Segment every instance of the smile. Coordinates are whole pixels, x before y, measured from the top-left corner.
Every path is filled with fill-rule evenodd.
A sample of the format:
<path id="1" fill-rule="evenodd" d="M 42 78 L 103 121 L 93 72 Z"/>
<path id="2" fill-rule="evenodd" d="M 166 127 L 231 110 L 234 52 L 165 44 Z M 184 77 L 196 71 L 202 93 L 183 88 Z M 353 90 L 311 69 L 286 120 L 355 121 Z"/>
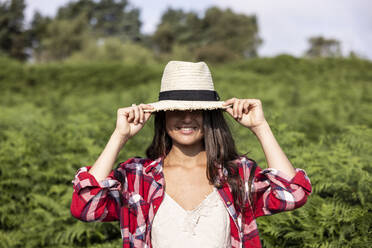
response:
<path id="1" fill-rule="evenodd" d="M 176 130 L 181 132 L 183 134 L 189 134 L 194 132 L 194 130 L 195 132 L 197 128 L 195 127 L 176 127 Z"/>

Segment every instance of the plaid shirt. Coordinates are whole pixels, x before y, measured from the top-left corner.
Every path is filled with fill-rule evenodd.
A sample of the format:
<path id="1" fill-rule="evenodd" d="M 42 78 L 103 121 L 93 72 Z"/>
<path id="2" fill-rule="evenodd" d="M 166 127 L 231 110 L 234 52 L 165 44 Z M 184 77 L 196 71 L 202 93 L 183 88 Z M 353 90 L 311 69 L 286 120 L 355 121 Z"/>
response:
<path id="1" fill-rule="evenodd" d="M 139 158 L 132 158 L 127 161 L 119 164 L 118 168 L 111 173 L 105 180 L 98 182 L 89 172 L 90 166 L 80 168 L 73 181 L 74 189 L 71 206 L 71 212 L 73 216 L 83 221 L 119 221 L 124 248 L 137 247 L 144 247 L 151 248 L 151 228 L 154 217 L 164 197 L 164 176 L 162 172 L 162 157 L 154 160 Z M 252 185 L 254 210 L 249 206 L 249 210 L 242 213 L 235 208 L 230 186 L 226 182 L 221 189 L 217 189 L 223 201 L 230 216 L 230 228 L 232 248 L 249 247 L 261 247 L 258 231 L 255 219 L 260 216 L 272 214 L 297 208 L 305 204 L 307 197 L 311 192 L 311 186 L 310 181 L 303 170 L 297 168 L 295 177 L 291 178 L 279 171 L 271 168 L 263 170 L 257 165 Z M 255 162 L 245 157 L 241 157 L 235 161 L 239 166 L 239 173 L 245 184 L 246 197 L 248 197 L 248 181 L 250 172 Z M 130 208 L 122 206 L 122 202 L 127 202 Z"/>

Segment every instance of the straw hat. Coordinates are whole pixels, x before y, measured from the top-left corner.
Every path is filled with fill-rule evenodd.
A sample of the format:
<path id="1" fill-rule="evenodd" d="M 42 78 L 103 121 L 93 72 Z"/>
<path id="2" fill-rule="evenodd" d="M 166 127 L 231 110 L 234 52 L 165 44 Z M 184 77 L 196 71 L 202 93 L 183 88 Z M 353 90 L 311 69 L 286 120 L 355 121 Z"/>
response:
<path id="1" fill-rule="evenodd" d="M 161 86 L 159 96 L 159 102 L 147 103 L 155 108 L 152 111 L 153 112 L 164 110 L 198 110 L 203 109 L 208 110 L 226 108 L 229 106 L 221 106 L 225 101 L 219 101 L 220 99 L 214 88 L 212 77 L 209 68 L 205 62 L 196 62 L 198 63 L 179 61 L 169 61 L 164 70 L 161 82 Z"/>

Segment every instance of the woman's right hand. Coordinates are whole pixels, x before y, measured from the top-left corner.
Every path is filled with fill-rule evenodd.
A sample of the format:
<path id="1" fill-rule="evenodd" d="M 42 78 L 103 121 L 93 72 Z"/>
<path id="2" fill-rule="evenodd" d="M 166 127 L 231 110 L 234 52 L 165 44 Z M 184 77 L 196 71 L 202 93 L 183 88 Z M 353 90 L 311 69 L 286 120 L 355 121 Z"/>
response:
<path id="1" fill-rule="evenodd" d="M 115 131 L 124 139 L 128 139 L 132 137 L 139 132 L 151 116 L 151 112 L 144 112 L 144 110 L 152 110 L 154 106 L 143 104 L 138 105 L 138 106 L 133 103 L 131 107 L 121 108 L 117 110 L 117 118 L 116 127 Z"/>

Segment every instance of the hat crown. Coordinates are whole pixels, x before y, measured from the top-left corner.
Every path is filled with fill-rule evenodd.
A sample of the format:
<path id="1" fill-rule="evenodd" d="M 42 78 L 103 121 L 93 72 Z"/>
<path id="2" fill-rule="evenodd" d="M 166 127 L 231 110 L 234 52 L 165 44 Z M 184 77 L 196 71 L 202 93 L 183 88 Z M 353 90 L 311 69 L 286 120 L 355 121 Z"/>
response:
<path id="1" fill-rule="evenodd" d="M 209 68 L 205 62 L 195 62 L 174 61 L 170 61 L 166 66 L 164 70 L 161 82 L 161 87 L 160 92 L 178 90 L 209 90 L 214 91 L 214 87 L 212 77 Z"/>

